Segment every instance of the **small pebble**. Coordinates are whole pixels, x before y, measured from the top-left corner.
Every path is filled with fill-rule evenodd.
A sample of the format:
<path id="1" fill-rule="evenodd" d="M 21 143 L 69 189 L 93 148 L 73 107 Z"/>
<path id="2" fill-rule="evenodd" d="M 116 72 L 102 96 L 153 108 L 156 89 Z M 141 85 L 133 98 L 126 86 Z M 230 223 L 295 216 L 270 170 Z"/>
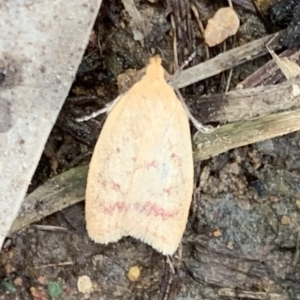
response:
<path id="1" fill-rule="evenodd" d="M 222 235 L 222 231 L 218 229 L 214 231 L 213 234 L 214 237 L 220 237 Z"/>
<path id="2" fill-rule="evenodd" d="M 93 286 L 90 277 L 86 275 L 85 275 L 78 277 L 77 285 L 78 291 L 84 294 L 88 294 L 92 292 L 93 290 Z"/>
<path id="3" fill-rule="evenodd" d="M 229 241 L 227 245 L 227 248 L 231 250 L 235 249 L 234 248 L 234 244 L 233 241 Z"/>
<path id="4" fill-rule="evenodd" d="M 127 274 L 128 279 L 133 282 L 137 281 L 139 279 L 141 272 L 139 267 L 138 266 L 134 266 L 130 268 Z"/>
<path id="5" fill-rule="evenodd" d="M 283 215 L 285 216 L 282 216 L 281 220 L 281 224 L 284 225 L 289 225 L 291 222 L 291 220 L 289 216 Z"/>

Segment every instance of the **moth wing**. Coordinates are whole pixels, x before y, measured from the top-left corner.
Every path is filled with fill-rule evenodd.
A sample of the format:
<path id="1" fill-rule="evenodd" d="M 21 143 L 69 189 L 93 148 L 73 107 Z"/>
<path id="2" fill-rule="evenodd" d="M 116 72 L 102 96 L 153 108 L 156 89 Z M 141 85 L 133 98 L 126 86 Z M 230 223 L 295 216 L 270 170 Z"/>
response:
<path id="1" fill-rule="evenodd" d="M 90 237 L 98 243 L 107 243 L 117 241 L 123 236 L 129 235 L 142 240 L 164 254 L 174 254 L 180 242 L 186 226 L 193 188 L 193 159 L 189 123 L 185 112 L 173 89 L 164 81 L 147 82 L 147 80 L 141 80 L 132 87 L 120 100 L 114 107 L 108 116 L 96 145 L 89 169 L 86 197 L 86 211 L 87 229 Z"/>

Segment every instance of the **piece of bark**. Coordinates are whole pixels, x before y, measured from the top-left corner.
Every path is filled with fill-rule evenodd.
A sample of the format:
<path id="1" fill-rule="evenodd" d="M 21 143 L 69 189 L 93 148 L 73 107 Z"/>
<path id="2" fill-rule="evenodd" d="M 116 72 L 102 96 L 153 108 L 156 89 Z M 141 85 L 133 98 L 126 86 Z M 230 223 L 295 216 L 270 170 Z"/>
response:
<path id="1" fill-rule="evenodd" d="M 269 85 L 274 84 L 278 82 L 284 78 L 284 75 L 279 68 L 274 60 L 271 60 L 265 64 L 260 68 L 253 73 L 244 80 L 238 84 L 238 88 L 249 88 L 258 86 L 263 85 Z M 299 65 L 300 61 L 300 51 L 294 48 L 292 49 L 288 49 L 278 55 L 281 58 L 286 57 L 292 60 L 297 62 Z"/>
<path id="2" fill-rule="evenodd" d="M 296 78 L 292 80 L 293 84 L 287 81 L 281 84 L 268 86 L 263 86 L 249 89 L 237 90 L 224 94 L 220 94 L 205 96 L 198 98 L 196 96 L 186 97 L 186 103 L 195 117 L 203 123 L 212 122 L 219 122 L 223 123 L 228 122 L 234 122 L 244 120 L 248 120 L 252 118 L 294 108 L 300 107 L 300 95 L 296 94 L 294 88 L 296 86 L 300 86 L 300 78 Z"/>
<path id="3" fill-rule="evenodd" d="M 46 142 L 75 77 L 76 72 L 89 39 L 90 33 L 102 0 L 57 1 L 47 0 L 45 1 L 9 1 L 1 3 L 0 16 L 0 62 L 0 100 L 0 225 L 0 249 L 13 222 L 17 215 L 40 158 Z"/>
<path id="4" fill-rule="evenodd" d="M 232 0 L 233 3 L 241 7 L 242 8 L 243 8 L 254 14 L 256 13 L 256 10 L 254 6 L 253 5 L 251 0 Z"/>
<path id="5" fill-rule="evenodd" d="M 210 134 L 206 134 L 198 132 L 194 138 L 195 147 L 194 154 L 194 160 L 197 161 L 207 159 L 232 149 L 272 138 L 300 130 L 300 109 L 289 111 L 281 113 L 269 115 L 250 120 L 246 122 L 242 121 L 228 124 L 220 127 Z"/>
<path id="6" fill-rule="evenodd" d="M 143 17 L 141 14 L 136 7 L 136 6 L 133 0 L 122 0 L 122 2 L 126 11 L 129 15 L 131 19 L 130 25 L 132 29 L 134 37 L 134 40 L 141 41 L 151 32 L 151 25 L 149 21 L 145 15 Z"/>
<path id="7" fill-rule="evenodd" d="M 50 179 L 44 184 L 39 187 L 25 198 L 18 215 L 11 228 L 10 233 L 17 231 L 30 224 L 38 221 L 45 217 L 81 201 L 84 199 L 88 166 L 84 165 L 69 170 L 61 174 Z"/>
<path id="8" fill-rule="evenodd" d="M 238 290 L 230 288 L 223 288 L 218 291 L 218 295 L 221 297 L 233 297 L 237 299 L 246 299 L 267 300 L 287 300 L 289 299 L 287 295 L 280 294 L 276 293 L 262 292 L 256 291 L 258 292 Z"/>

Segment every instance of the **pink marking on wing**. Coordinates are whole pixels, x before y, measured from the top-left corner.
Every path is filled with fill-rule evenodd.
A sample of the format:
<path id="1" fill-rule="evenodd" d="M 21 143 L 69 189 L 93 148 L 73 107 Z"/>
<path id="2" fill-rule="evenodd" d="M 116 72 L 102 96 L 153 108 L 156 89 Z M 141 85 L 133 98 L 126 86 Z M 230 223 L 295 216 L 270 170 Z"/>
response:
<path id="1" fill-rule="evenodd" d="M 157 161 L 153 160 L 153 161 L 145 163 L 145 167 L 148 171 L 151 167 L 156 168 L 157 166 Z"/>
<path id="2" fill-rule="evenodd" d="M 123 211 L 124 211 L 125 207 L 125 203 L 118 201 L 120 202 L 114 202 L 116 203 L 112 204 L 101 205 L 101 209 L 105 215 L 106 214 L 112 215 L 116 210 L 119 213 Z"/>
<path id="3" fill-rule="evenodd" d="M 175 153 L 172 153 L 171 156 L 172 159 L 176 159 L 180 157 Z"/>
<path id="4" fill-rule="evenodd" d="M 101 184 L 105 189 L 107 185 L 107 181 L 105 179 L 101 181 Z"/>
<path id="5" fill-rule="evenodd" d="M 169 197 L 172 191 L 173 188 L 174 190 L 174 187 L 168 187 L 170 188 L 165 188 L 164 187 L 163 192 L 167 193 L 167 194 Z"/>
<path id="6" fill-rule="evenodd" d="M 152 215 L 156 217 L 161 217 L 163 220 L 164 221 L 177 215 L 177 212 L 175 212 L 169 211 L 160 206 L 155 204 L 148 201 L 149 202 L 143 203 L 136 203 L 134 204 L 134 208 L 138 213 L 142 213 L 148 216 Z"/>
<path id="7" fill-rule="evenodd" d="M 181 165 L 182 159 L 180 156 L 175 153 L 172 153 L 171 155 L 171 159 L 179 165 Z"/>
<path id="8" fill-rule="evenodd" d="M 156 160 L 155 160 L 148 162 L 144 162 L 141 164 L 136 165 L 135 167 L 135 171 L 139 169 L 144 169 L 149 170 L 151 168 L 157 168 L 157 164 L 158 165 Z M 135 163 L 135 160 L 134 161 Z"/>
<path id="9" fill-rule="evenodd" d="M 112 182 L 112 189 L 115 191 L 120 192 L 120 185 L 117 183 L 113 181 Z"/>

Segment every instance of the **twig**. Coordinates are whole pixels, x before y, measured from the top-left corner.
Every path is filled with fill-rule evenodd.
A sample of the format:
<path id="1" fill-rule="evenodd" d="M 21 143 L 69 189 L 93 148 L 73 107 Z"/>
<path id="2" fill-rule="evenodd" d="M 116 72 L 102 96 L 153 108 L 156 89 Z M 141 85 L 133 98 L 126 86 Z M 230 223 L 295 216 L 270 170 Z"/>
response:
<path id="1" fill-rule="evenodd" d="M 30 226 L 33 228 L 39 229 L 37 230 L 52 231 L 62 231 L 64 232 L 68 231 L 67 228 L 58 226 L 44 225 L 36 225 L 38 224 Z"/>
<path id="2" fill-rule="evenodd" d="M 229 91 L 230 87 L 231 80 L 233 71 L 232 67 L 229 71 L 228 77 L 226 85 L 225 92 L 226 93 Z"/>
<path id="3" fill-rule="evenodd" d="M 244 291 L 240 291 L 230 288 L 223 288 L 218 291 L 219 296 L 224 297 L 234 297 L 238 299 L 244 298 L 248 299 L 265 300 L 288 300 L 288 297 L 282 294 L 272 293 L 262 292 Z"/>
<path id="4" fill-rule="evenodd" d="M 240 46 L 220 54 L 213 58 L 205 62 L 199 64 L 188 69 L 183 71 L 178 77 L 175 82 L 175 84 L 178 88 L 182 88 L 215 75 L 244 63 L 258 57 L 265 55 L 268 51 L 265 46 L 268 42 L 268 41 L 276 36 L 276 37 L 270 46 L 271 49 L 277 49 L 281 47 L 278 42 L 278 40 L 282 35 L 285 31 L 281 31 L 279 34 L 277 33 L 270 35 L 254 41 L 250 43 Z"/>
<path id="5" fill-rule="evenodd" d="M 265 140 L 300 130 L 300 125 L 299 121 L 300 117 L 300 109 L 280 113 L 261 117 L 244 122 L 243 121 L 229 124 L 220 127 L 210 134 L 197 133 L 194 138 L 194 142 L 196 146 L 194 153 L 194 160 L 196 161 L 210 158 L 211 156 L 215 156 L 226 151 L 243 146 Z"/>
<path id="6" fill-rule="evenodd" d="M 42 266 L 35 267 L 35 269 L 39 269 L 51 267 L 56 267 L 69 266 L 74 264 L 74 262 L 63 262 L 55 264 L 40 265 Z"/>
<path id="7" fill-rule="evenodd" d="M 176 24 L 174 19 L 174 15 L 172 13 L 171 18 L 171 22 L 173 30 L 173 44 L 174 66 L 174 70 L 177 70 L 178 68 L 178 61 L 177 44 L 177 37 Z"/>
<path id="8" fill-rule="evenodd" d="M 200 18 L 198 10 L 196 6 L 192 3 L 191 5 L 191 9 L 194 14 L 195 17 L 199 28 L 199 30 L 203 39 L 204 39 L 204 27 Z M 206 60 L 210 59 L 209 58 L 209 49 L 207 45 L 208 44 L 204 44 L 206 55 Z"/>
<path id="9" fill-rule="evenodd" d="M 295 268 L 299 260 L 300 252 L 300 232 L 297 233 L 296 245 L 296 249 L 292 264 L 293 267 Z"/>
<path id="10" fill-rule="evenodd" d="M 251 1 L 252 0 L 232 0 L 232 2 L 241 7 L 242 8 L 243 8 L 253 13 L 256 13 L 256 11 Z"/>
<path id="11" fill-rule="evenodd" d="M 20 230 L 20 229 L 40 220 L 45 217 L 81 201 L 84 199 L 88 166 L 85 165 L 71 169 L 63 173 L 48 180 L 48 181 L 26 197 L 22 205 L 17 218 L 14 222 L 11 228 L 10 233 Z"/>

